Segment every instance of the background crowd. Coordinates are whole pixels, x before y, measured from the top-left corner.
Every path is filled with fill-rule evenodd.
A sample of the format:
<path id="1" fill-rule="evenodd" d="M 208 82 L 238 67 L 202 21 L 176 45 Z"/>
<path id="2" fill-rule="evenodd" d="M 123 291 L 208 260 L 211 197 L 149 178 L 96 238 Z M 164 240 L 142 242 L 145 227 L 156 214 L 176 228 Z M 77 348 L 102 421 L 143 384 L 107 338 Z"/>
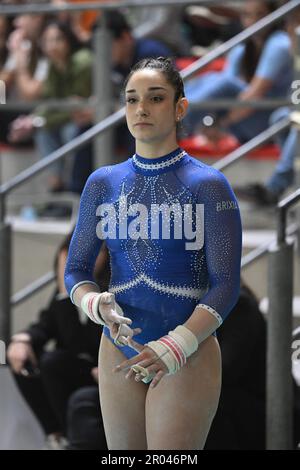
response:
<path id="1" fill-rule="evenodd" d="M 95 124 L 93 69 L 96 62 L 93 39 L 104 13 L 98 10 L 72 13 L 62 12 L 55 14 L 21 14 L 10 17 L 0 16 L 0 80 L 5 82 L 7 103 L 14 103 L 13 107 L 0 106 L 0 145 L 15 148 L 34 147 L 42 159 Z M 58 249 L 55 260 L 56 286 L 48 305 L 42 306 L 35 323 L 12 336 L 8 351 L 8 361 L 19 390 L 43 428 L 48 448 L 85 449 L 106 449 L 99 402 L 97 382 L 98 370 L 97 358 L 101 329 L 82 314 L 68 298 L 63 282 L 63 275 L 70 238 L 70 234 Z M 300 25 L 300 8 L 278 23 L 232 49 L 226 57 L 193 77 L 186 85 L 186 95 L 192 106 L 181 131 L 182 140 L 200 134 L 216 144 L 226 138 L 234 139 L 238 144 L 242 144 L 290 113 L 290 108 L 259 110 L 247 107 L 215 110 L 197 108 L 197 104 L 211 99 L 256 100 L 267 98 L 290 98 L 296 42 L 295 28 Z M 196 5 L 131 9 L 125 8 L 106 13 L 106 25 L 112 37 L 110 73 L 112 86 L 111 112 L 123 106 L 122 84 L 132 65 L 144 57 L 170 56 L 182 68 L 275 10 L 283 2 L 246 0 L 207 7 Z M 219 407 L 206 444 L 206 449 L 264 449 L 266 402 L 265 392 L 266 342 L 266 325 L 253 292 L 242 282 L 239 302 L 218 333 L 223 359 L 223 387 Z M 295 181 L 295 159 L 297 151 L 297 130 L 292 128 L 277 136 L 280 156 L 275 169 L 266 182 L 235 188 L 237 196 L 263 206 L 274 205 Z M 87 144 L 68 157 L 68 165 L 61 161 L 52 166 L 45 192 L 70 191 L 80 195 L 87 178 L 96 166 L 93 145 Z M 116 163 L 134 153 L 133 141 L 123 123 L 114 128 L 114 156 Z M 95 275 L 102 290 L 107 290 L 110 276 L 107 250 L 103 248 L 99 254 Z M 294 421 L 294 445 L 299 441 L 300 408 L 299 391 L 295 383 Z M 77 107 L 64 107 L 63 103 L 69 99 L 80 103 Z M 30 2 L 4 1 L 0 4 L 22 4 Z M 45 3 L 64 4 L 64 0 L 53 0 Z M 212 119 L 207 127 L 207 114 Z"/>

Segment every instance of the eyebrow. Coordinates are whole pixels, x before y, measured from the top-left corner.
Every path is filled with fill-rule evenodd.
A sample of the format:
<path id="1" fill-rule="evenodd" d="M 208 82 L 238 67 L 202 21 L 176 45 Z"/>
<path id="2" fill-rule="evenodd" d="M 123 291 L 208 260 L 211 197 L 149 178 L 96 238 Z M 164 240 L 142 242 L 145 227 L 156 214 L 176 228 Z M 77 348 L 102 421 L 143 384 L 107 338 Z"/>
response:
<path id="1" fill-rule="evenodd" d="M 159 90 L 167 90 L 163 87 L 158 86 L 156 87 L 150 87 L 149 86 L 148 91 Z M 126 93 L 132 93 L 137 91 L 134 89 L 130 89 L 132 90 L 127 90 Z"/>

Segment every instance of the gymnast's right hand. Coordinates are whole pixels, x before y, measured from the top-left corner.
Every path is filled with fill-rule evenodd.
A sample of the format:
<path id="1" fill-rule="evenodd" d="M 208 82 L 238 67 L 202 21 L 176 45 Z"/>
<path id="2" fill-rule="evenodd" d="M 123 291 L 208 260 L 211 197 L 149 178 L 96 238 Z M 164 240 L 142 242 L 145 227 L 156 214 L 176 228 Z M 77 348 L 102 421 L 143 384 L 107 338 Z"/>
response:
<path id="1" fill-rule="evenodd" d="M 116 303 L 114 294 L 107 292 L 100 293 L 90 292 L 83 296 L 81 303 L 81 307 L 93 322 L 107 326 L 110 330 L 110 334 L 116 344 L 122 346 L 127 345 L 128 339 L 141 332 L 140 328 L 133 329 L 128 326 L 132 324 L 132 320 L 124 316 L 123 312 L 120 306 Z"/>

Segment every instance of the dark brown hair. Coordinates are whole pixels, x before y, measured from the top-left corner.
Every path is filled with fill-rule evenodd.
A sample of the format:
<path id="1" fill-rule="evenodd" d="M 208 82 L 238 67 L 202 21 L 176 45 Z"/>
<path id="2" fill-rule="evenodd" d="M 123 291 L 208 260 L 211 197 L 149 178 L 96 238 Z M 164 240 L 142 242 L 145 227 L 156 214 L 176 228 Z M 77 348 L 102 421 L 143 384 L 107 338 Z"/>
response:
<path id="1" fill-rule="evenodd" d="M 175 104 L 178 100 L 178 99 L 185 96 L 184 91 L 184 87 L 182 78 L 179 72 L 174 65 L 171 58 L 163 57 L 159 57 L 157 58 L 146 58 L 141 60 L 135 64 L 132 68 L 130 72 L 125 80 L 124 87 L 124 92 L 126 87 L 129 80 L 134 73 L 140 70 L 149 69 L 153 69 L 158 71 L 164 75 L 168 83 L 174 88 L 175 92 Z"/>

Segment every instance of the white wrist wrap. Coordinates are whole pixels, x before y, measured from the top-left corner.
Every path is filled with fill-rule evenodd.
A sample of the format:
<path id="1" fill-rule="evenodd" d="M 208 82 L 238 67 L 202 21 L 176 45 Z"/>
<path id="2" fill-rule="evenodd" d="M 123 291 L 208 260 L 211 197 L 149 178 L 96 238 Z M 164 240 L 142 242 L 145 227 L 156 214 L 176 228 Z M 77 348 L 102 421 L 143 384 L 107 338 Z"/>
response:
<path id="1" fill-rule="evenodd" d="M 86 294 L 82 297 L 81 304 L 81 308 L 88 316 L 92 321 L 98 324 L 105 325 L 105 323 L 99 312 L 99 306 L 101 299 L 102 293 L 90 292 Z"/>
<path id="2" fill-rule="evenodd" d="M 196 336 L 187 328 L 180 324 L 174 331 L 170 331 L 169 334 L 156 341 L 152 341 L 147 344 L 162 360 L 168 369 L 168 374 L 175 374 L 186 362 L 187 358 L 193 354 L 198 348 L 198 341 Z"/>
<path id="3" fill-rule="evenodd" d="M 147 342 L 147 346 L 153 350 L 157 355 L 163 361 L 167 368 L 169 372 L 167 373 L 171 374 L 175 373 L 177 371 L 176 366 L 177 368 L 177 363 L 170 349 L 158 340 L 159 341 L 152 341 L 148 343 Z"/>
<path id="4" fill-rule="evenodd" d="M 189 329 L 182 325 L 177 326 L 174 331 L 170 331 L 169 334 L 174 339 L 179 343 L 183 350 L 186 357 L 187 358 L 193 354 L 198 348 L 199 344 L 196 336 Z"/>

